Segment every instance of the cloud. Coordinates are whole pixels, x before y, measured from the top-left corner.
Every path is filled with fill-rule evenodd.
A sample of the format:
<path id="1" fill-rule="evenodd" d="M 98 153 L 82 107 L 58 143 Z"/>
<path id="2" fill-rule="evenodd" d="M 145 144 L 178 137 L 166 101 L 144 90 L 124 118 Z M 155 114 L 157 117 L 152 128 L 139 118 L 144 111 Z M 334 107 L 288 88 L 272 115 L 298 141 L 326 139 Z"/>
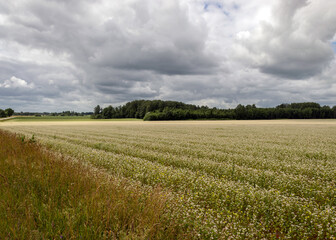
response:
<path id="1" fill-rule="evenodd" d="M 203 22 L 196 23 L 189 20 L 185 11 L 177 1 L 150 0 L 139 3 L 134 0 L 116 4 L 109 1 L 101 1 L 99 6 L 96 2 L 85 1 L 81 4 L 73 1 L 66 1 L 61 4 L 56 1 L 47 2 L 41 1 L 28 1 L 16 7 L 12 6 L 14 14 L 10 16 L 11 25 L 3 26 L 1 30 L 3 36 L 24 45 L 53 52 L 54 55 L 67 53 L 71 57 L 73 62 L 79 66 L 86 65 L 92 65 L 103 68 L 111 68 L 140 71 L 147 70 L 169 75 L 180 74 L 208 73 L 216 66 L 216 62 L 211 53 L 205 52 L 205 42 L 207 35 L 207 30 Z"/>
<path id="2" fill-rule="evenodd" d="M 61 111 L 65 110 L 90 111 L 98 104 L 105 106 L 110 104 L 117 105 L 136 99 L 157 99 L 174 100 L 220 107 L 235 107 L 238 103 L 249 104 L 255 103 L 260 106 L 273 106 L 289 100 L 293 101 L 312 100 L 334 105 L 336 100 L 333 96 L 336 66 L 333 48 L 336 38 L 334 1 L 262 0 L 247 1 L 243 0 L 145 0 L 141 1 L 131 0 L 119 1 L 97 0 L 69 1 L 17 0 L 0 3 L 0 105 L 10 106 L 19 111 Z"/>
<path id="3" fill-rule="evenodd" d="M 18 89 L 26 88 L 30 89 L 34 88 L 34 83 L 32 83 L 28 84 L 25 80 L 18 78 L 14 76 L 13 75 L 10 79 L 6 80 L 2 83 L 0 83 L 0 88 L 13 88 L 15 89 L 20 88 Z"/>
<path id="4" fill-rule="evenodd" d="M 128 15 L 115 16 L 108 18 L 102 23 L 103 33 L 103 40 L 93 38 L 93 40 L 100 43 L 99 49 L 95 43 L 89 58 L 89 63 L 99 67 L 113 67 L 119 69 L 134 71 L 141 71 L 146 70 L 161 74 L 172 75 L 204 74 L 209 73 L 217 66 L 216 62 L 211 53 L 205 53 L 205 42 L 207 35 L 207 31 L 205 27 L 202 23 L 196 24 L 191 22 L 187 17 L 184 9 L 175 1 L 145 1 L 140 4 L 124 5 L 123 11 L 127 11 Z"/>
<path id="5" fill-rule="evenodd" d="M 334 11 L 336 5 L 336 1 L 324 1 L 314 0 L 310 1 L 298 0 L 280 1 L 274 6 L 271 19 L 261 22 L 258 27 L 251 31 L 242 31 L 237 34 L 237 38 L 236 53 L 239 59 L 254 67 L 258 68 L 262 72 L 283 78 L 296 79 L 302 79 L 316 75 L 322 72 L 324 68 L 328 65 L 334 57 L 334 53 L 330 43 L 336 31 L 336 15 Z"/>

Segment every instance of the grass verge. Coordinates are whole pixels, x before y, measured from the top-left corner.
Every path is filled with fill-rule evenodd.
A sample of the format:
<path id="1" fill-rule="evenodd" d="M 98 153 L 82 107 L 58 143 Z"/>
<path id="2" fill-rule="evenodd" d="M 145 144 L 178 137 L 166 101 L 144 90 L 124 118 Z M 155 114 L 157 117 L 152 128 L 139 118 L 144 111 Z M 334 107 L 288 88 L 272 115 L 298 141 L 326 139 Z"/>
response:
<path id="1" fill-rule="evenodd" d="M 179 226 L 170 223 L 169 216 L 165 215 L 165 207 L 169 198 L 159 188 L 144 188 L 124 180 L 117 179 L 76 162 L 68 161 L 46 151 L 38 144 L 31 140 L 26 140 L 8 132 L 0 130 L 0 239 L 119 239 L 176 239 L 189 238 Z"/>

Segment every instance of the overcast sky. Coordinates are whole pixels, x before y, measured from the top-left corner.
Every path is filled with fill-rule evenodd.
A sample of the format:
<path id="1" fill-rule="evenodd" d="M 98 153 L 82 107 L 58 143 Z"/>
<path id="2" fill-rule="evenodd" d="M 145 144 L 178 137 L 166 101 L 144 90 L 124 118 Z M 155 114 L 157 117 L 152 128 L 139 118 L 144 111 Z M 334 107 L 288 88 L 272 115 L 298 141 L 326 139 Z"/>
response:
<path id="1" fill-rule="evenodd" d="M 95 105 L 119 105 L 135 99 L 153 99 L 174 100 L 201 105 L 225 108 L 234 107 L 238 104 L 255 104 L 261 107 L 272 107 L 282 103 L 312 101 L 331 106 L 336 105 L 336 0 L 224 0 L 218 1 L 192 0 L 16 0 L 0 2 L 0 108 L 11 107 L 17 111 L 61 111 L 66 110 L 91 111 Z"/>

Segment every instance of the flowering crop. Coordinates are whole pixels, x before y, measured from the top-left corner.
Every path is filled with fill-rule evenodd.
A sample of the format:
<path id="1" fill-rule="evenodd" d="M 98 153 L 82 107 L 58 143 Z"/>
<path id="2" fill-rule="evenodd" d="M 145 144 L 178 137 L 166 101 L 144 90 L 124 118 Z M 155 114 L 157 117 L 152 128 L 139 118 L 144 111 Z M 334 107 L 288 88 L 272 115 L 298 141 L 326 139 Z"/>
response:
<path id="1" fill-rule="evenodd" d="M 4 129 L 14 131 L 27 137 L 34 135 L 34 139 L 42 143 L 49 148 L 103 170 L 115 176 L 137 181 L 145 186 L 160 186 L 173 193 L 175 200 L 173 206 L 166 206 L 173 222 L 177 222 L 194 233 L 195 238 L 208 239 L 253 239 L 257 238 L 276 239 L 280 238 L 309 239 L 334 239 L 336 231 L 336 121 L 262 121 L 257 123 L 245 121 L 237 123 L 221 121 L 215 122 L 154 122 L 154 123 L 140 122 L 101 122 L 76 125 L 76 123 L 39 125 L 32 124 L 0 125 Z"/>

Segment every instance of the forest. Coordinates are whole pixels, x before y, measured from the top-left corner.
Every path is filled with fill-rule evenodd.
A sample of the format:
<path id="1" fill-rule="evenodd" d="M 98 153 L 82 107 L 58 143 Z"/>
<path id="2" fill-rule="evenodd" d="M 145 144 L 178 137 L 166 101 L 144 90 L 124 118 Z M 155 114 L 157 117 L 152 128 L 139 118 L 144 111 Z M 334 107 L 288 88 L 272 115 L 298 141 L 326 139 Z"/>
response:
<path id="1" fill-rule="evenodd" d="M 136 118 L 150 121 L 161 120 L 200 120 L 205 119 L 236 120 L 247 120 L 270 119 L 321 119 L 336 118 L 336 106 L 322 106 L 318 103 L 313 102 L 293 103 L 290 104 L 284 103 L 272 108 L 259 108 L 254 105 L 246 105 L 246 106 L 239 104 L 235 109 L 228 109 L 210 108 L 206 106 L 198 106 L 181 102 L 175 101 L 149 100 L 135 100 L 118 107 L 110 106 L 103 108 L 98 105 L 94 108 L 94 113 L 90 116 L 95 119 L 128 118 Z"/>

